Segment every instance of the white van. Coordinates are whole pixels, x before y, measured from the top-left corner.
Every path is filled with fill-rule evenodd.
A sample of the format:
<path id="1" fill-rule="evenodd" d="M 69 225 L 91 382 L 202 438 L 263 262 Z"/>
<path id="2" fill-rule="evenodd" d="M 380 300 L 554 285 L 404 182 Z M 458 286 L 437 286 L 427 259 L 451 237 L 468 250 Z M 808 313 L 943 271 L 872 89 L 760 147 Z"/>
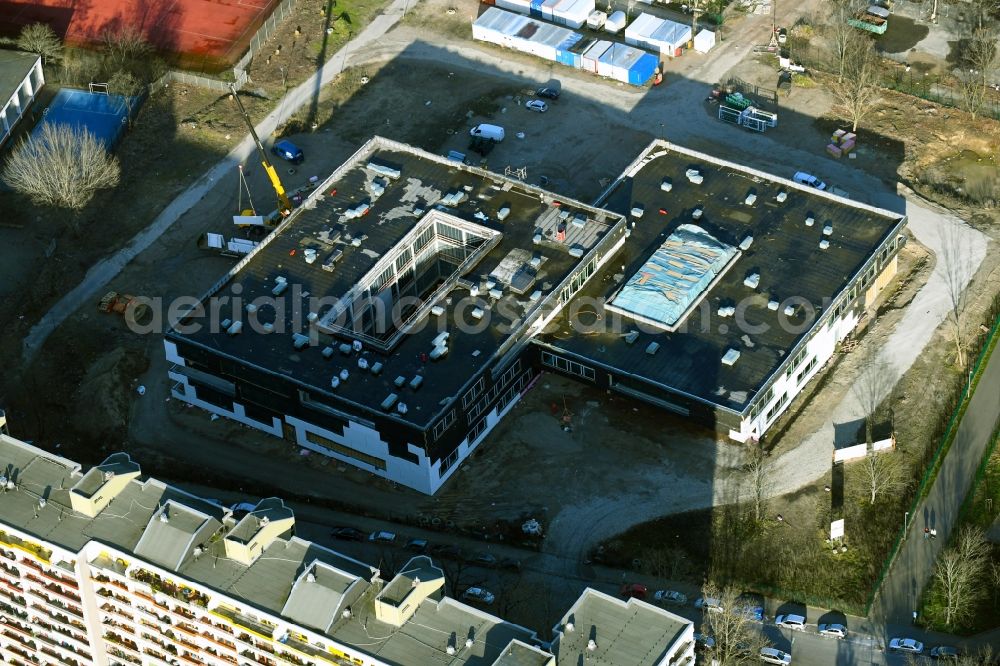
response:
<path id="1" fill-rule="evenodd" d="M 500 126 L 489 124 L 480 124 L 470 129 L 470 136 L 488 139 L 498 142 L 501 142 L 505 136 L 504 128 Z"/>

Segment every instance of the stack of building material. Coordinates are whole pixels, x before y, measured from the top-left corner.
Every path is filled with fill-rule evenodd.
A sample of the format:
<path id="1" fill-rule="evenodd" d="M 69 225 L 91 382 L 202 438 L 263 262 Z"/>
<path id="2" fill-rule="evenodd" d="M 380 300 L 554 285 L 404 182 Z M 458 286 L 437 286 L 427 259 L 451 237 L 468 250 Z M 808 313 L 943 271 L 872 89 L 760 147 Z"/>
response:
<path id="1" fill-rule="evenodd" d="M 831 136 L 831 141 L 826 148 L 827 152 L 832 156 L 838 158 L 851 152 L 855 146 L 856 136 L 853 132 L 848 132 L 844 130 L 836 130 Z"/>
<path id="2" fill-rule="evenodd" d="M 664 19 L 643 12 L 625 30 L 626 43 L 645 48 L 659 54 L 672 57 L 680 55 L 684 45 L 692 39 L 691 26 Z"/>

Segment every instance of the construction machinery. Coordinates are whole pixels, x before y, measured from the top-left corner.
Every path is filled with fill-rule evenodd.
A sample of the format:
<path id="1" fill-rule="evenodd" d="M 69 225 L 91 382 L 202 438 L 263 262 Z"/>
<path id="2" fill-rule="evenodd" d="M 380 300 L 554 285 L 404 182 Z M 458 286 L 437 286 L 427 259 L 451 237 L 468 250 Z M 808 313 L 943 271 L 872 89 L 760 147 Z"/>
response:
<path id="1" fill-rule="evenodd" d="M 120 314 L 124 316 L 129 316 L 136 320 L 142 319 L 149 309 L 148 305 L 132 295 L 124 294 L 114 291 L 108 291 L 101 299 L 98 304 L 98 308 L 100 312 Z"/>
<path id="2" fill-rule="evenodd" d="M 264 169 L 277 196 L 278 204 L 276 214 L 268 217 L 265 221 L 272 226 L 276 225 L 291 213 L 292 205 L 274 166 L 270 163 L 265 150 L 257 134 L 253 124 L 246 110 L 239 97 L 238 92 L 234 84 L 230 84 L 232 95 L 249 129 L 259 154 Z"/>

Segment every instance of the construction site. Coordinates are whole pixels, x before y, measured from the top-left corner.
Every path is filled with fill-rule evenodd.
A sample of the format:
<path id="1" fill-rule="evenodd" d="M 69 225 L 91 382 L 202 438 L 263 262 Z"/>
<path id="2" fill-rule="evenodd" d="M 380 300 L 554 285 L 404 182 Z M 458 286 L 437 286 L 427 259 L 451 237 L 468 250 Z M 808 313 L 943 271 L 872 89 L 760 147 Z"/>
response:
<path id="1" fill-rule="evenodd" d="M 258 122 L 267 108 L 250 90 L 231 97 L 177 84 L 155 93 L 147 115 L 122 139 L 122 151 L 136 150 L 133 173 L 170 175 L 151 200 L 109 220 L 108 248 L 127 248 L 100 267 L 60 242 L 56 222 L 0 230 L 26 250 L 1 263 L 10 294 L 2 349 L 8 369 L 0 394 L 13 433 L 86 462 L 126 448 L 160 476 L 232 492 L 259 488 L 324 506 L 416 524 L 433 519 L 465 530 L 535 516 L 546 527 L 543 552 L 560 557 L 559 574 L 571 577 L 597 544 L 647 520 L 725 503 L 724 480 L 740 480 L 746 441 L 763 442 L 780 472 L 773 495 L 818 492 L 829 483 L 834 408 L 851 402 L 853 380 L 882 348 L 900 379 L 893 401 L 901 450 L 916 453 L 956 373 L 936 371 L 954 363 L 942 281 L 949 246 L 963 249 L 962 281 L 974 285 L 965 302 L 969 321 L 979 322 L 998 284 L 994 212 L 949 194 L 931 177 L 952 163 L 977 178 L 1000 137 L 991 121 L 890 91 L 853 138 L 821 74 L 782 92 L 769 44 L 778 41 L 775 23 L 790 26 L 808 13 L 806 6 L 731 18 L 712 50 L 662 57 L 644 86 L 584 68 L 585 53 L 563 48 L 578 65 L 473 40 L 472 24 L 487 8 L 428 0 L 385 11 L 373 41 L 357 44 L 335 78 L 302 94 L 255 142 L 239 143 L 246 124 L 234 96 Z M 391 362 L 380 359 L 377 344 L 327 332 L 322 344 L 296 350 L 291 330 L 257 345 L 248 327 L 229 333 L 237 319 L 198 342 L 227 358 L 221 365 L 164 354 L 164 331 L 140 336 L 132 328 L 155 320 L 154 307 L 239 284 L 255 295 L 272 295 L 277 275 L 337 276 L 323 267 L 334 251 L 395 257 L 399 233 L 376 247 L 408 187 L 469 196 L 451 206 L 421 198 L 409 203 L 412 225 L 443 204 L 463 228 L 508 234 L 468 276 L 490 307 L 507 299 L 554 305 L 590 255 L 551 254 L 534 242 L 535 225 L 555 201 L 588 213 L 583 230 L 604 210 L 606 235 L 628 228 L 628 240 L 568 296 L 607 297 L 614 307 L 604 311 L 572 304 L 524 338 L 516 395 L 481 426 L 462 412 L 439 448 L 422 442 L 419 457 L 398 432 L 364 448 L 335 438 L 353 414 L 431 432 L 476 383 L 469 365 L 493 379 L 485 351 L 474 358 L 456 336 L 444 361 L 430 360 L 436 331 Z M 700 225 L 721 259 L 673 322 L 636 309 L 631 290 L 669 249 L 670 237 L 683 225 Z M 817 331 L 828 314 L 853 318 L 823 342 L 823 353 L 797 354 L 810 329 L 772 341 L 719 332 L 746 289 L 752 313 L 778 318 L 804 273 L 822 284 L 804 299 L 818 310 Z M 247 410 L 249 388 L 213 384 L 212 374 L 232 383 L 228 367 L 263 364 L 301 408 L 301 390 L 333 395 L 321 430 L 289 423 L 265 382 Z M 434 498 L 411 490 L 405 476 L 386 473 L 370 455 L 380 446 L 383 460 L 425 458 Z M 493 271 L 515 247 L 526 248 L 536 284 L 517 295 Z M 130 240 L 198 180 L 206 188 L 172 208 L 174 215 L 139 252 L 127 254 Z M 365 170 L 379 155 L 355 156 L 374 135 L 412 147 L 383 157 L 398 179 Z M 484 123 L 505 127 L 506 137 L 481 157 L 470 149 L 470 129 Z M 576 332 L 567 321 L 572 308 L 582 327 L 617 317 L 626 324 L 616 333 Z M 289 140 L 306 155 L 302 163 L 287 162 L 269 149 L 279 139 Z M 772 509 L 808 522 L 801 498 L 792 495 Z M 546 86 L 560 91 L 541 114 L 524 105 Z M 500 221 L 504 182 L 526 202 Z M 791 179 L 802 170 L 830 185 L 819 193 Z M 561 27 L 596 43 L 607 36 L 583 25 Z M 912 194 L 913 189 L 948 205 L 973 227 Z M 851 300 L 851 278 L 865 276 L 872 257 L 876 272 Z M 671 332 L 690 306 L 694 334 Z M 675 143 L 671 157 L 657 158 L 656 138 Z M 84 295 L 49 312 L 78 283 Z M 767 393 L 771 375 L 796 388 Z M 366 283 L 368 265 L 359 265 L 349 286 Z M 368 215 L 343 219 L 370 197 Z M 712 317 L 712 331 L 699 333 L 702 310 Z M 290 232 L 309 217 L 314 222 L 292 242 Z M 705 183 L 697 185 L 685 174 L 700 165 Z M 683 373 L 675 358 L 700 359 Z M 982 335 L 977 324 L 964 330 L 969 341 Z M 371 183 L 386 189 L 376 202 Z M 179 358 L 193 371 L 178 375 Z"/>

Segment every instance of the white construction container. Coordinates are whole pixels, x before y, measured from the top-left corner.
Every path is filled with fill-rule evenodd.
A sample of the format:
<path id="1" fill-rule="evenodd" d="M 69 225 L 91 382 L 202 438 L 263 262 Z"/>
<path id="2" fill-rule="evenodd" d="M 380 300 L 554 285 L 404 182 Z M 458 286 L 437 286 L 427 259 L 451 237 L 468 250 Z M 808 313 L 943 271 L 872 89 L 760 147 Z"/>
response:
<path id="1" fill-rule="evenodd" d="M 496 6 L 501 8 L 510 10 L 522 14 L 526 15 L 530 13 L 531 5 L 531 0 L 496 0 Z"/>
<path id="2" fill-rule="evenodd" d="M 612 46 L 612 42 L 605 40 L 599 40 L 583 53 L 582 60 L 581 69 L 594 73 L 598 73 L 598 59 Z"/>
<path id="3" fill-rule="evenodd" d="M 647 13 L 641 13 L 625 31 L 625 37 L 626 43 L 664 55 L 672 57 L 679 55 L 684 45 L 692 38 L 691 26 L 659 18 Z"/>
<path id="4" fill-rule="evenodd" d="M 694 42 L 694 50 L 700 53 L 707 53 L 715 46 L 716 40 L 715 32 L 706 29 L 702 29 L 695 35 Z"/>
<path id="5" fill-rule="evenodd" d="M 595 10 L 589 16 L 587 22 L 588 27 L 594 30 L 598 30 L 605 26 L 608 16 L 604 11 Z"/>
<path id="6" fill-rule="evenodd" d="M 613 71 L 613 60 L 616 50 L 621 48 L 625 45 L 614 43 L 597 60 L 597 74 L 603 77 L 612 77 Z"/>
<path id="7" fill-rule="evenodd" d="M 587 22 L 591 14 L 595 9 L 595 0 L 561 0 L 555 7 L 553 11 L 553 20 L 558 24 L 573 28 L 580 28 Z"/>
<path id="8" fill-rule="evenodd" d="M 615 34 L 621 31 L 625 27 L 627 20 L 625 13 L 622 11 L 616 11 L 607 18 L 604 28 L 607 33 Z"/>

